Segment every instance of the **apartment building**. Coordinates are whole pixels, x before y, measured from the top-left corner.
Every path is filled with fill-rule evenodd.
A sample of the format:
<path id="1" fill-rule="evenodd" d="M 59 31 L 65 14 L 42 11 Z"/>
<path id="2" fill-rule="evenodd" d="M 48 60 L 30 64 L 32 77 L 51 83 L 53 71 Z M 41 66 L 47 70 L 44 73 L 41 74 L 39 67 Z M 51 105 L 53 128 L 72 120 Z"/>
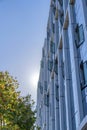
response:
<path id="1" fill-rule="evenodd" d="M 87 0 L 51 0 L 48 20 L 47 27 L 47 33 L 42 50 L 42 55 L 40 72 L 37 90 L 37 125 L 40 126 L 41 130 L 87 130 Z"/>

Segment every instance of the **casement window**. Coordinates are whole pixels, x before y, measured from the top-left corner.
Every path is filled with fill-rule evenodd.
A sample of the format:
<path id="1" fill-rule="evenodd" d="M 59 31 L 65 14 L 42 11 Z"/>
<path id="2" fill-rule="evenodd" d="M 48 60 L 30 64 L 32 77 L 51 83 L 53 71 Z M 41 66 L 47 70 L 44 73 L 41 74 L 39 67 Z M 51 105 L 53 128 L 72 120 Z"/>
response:
<path id="1" fill-rule="evenodd" d="M 83 65 L 84 69 L 84 80 L 86 86 L 87 84 L 87 61 L 85 61 Z"/>
<path id="2" fill-rule="evenodd" d="M 64 72 L 65 74 L 64 69 L 64 61 L 62 64 L 62 75 L 64 79 L 65 77 L 65 75 Z"/>
<path id="3" fill-rule="evenodd" d="M 60 5 L 63 6 L 63 0 L 58 0 Z"/>
<path id="4" fill-rule="evenodd" d="M 41 60 L 41 68 L 44 68 L 44 62 L 45 61 Z"/>
<path id="5" fill-rule="evenodd" d="M 42 49 L 42 54 L 44 58 L 45 56 L 45 51 L 46 50 Z"/>
<path id="6" fill-rule="evenodd" d="M 41 117 L 41 108 L 39 108 L 39 117 Z"/>
<path id="7" fill-rule="evenodd" d="M 43 86 L 40 86 L 40 93 L 43 94 Z"/>
<path id="8" fill-rule="evenodd" d="M 58 73 L 58 64 L 57 60 L 55 60 L 54 65 L 54 71 L 57 75 Z"/>
<path id="9" fill-rule="evenodd" d="M 48 70 L 51 71 L 52 71 L 53 66 L 53 62 L 49 60 L 48 61 Z"/>
<path id="10" fill-rule="evenodd" d="M 52 113 L 51 103 L 49 103 L 49 110 L 50 115 L 51 117 Z"/>
<path id="11" fill-rule="evenodd" d="M 50 31 L 47 31 L 47 37 L 49 40 L 50 35 Z"/>
<path id="12" fill-rule="evenodd" d="M 60 23 L 62 27 L 63 25 L 63 20 L 61 16 L 60 18 Z"/>
<path id="13" fill-rule="evenodd" d="M 75 39 L 76 45 L 77 47 L 81 47 L 80 46 L 84 41 L 85 40 L 84 37 L 84 32 L 82 23 L 79 27 L 78 23 L 75 30 L 76 32 L 76 41 Z"/>
<path id="14" fill-rule="evenodd" d="M 44 88 L 47 92 L 47 81 L 44 81 Z"/>
<path id="15" fill-rule="evenodd" d="M 55 43 L 51 41 L 50 46 L 50 52 L 54 54 L 55 52 Z"/>
<path id="16" fill-rule="evenodd" d="M 55 17 L 56 7 L 53 7 L 53 13 Z"/>
<path id="17" fill-rule="evenodd" d="M 44 104 L 47 106 L 49 106 L 49 96 L 46 94 L 44 94 Z"/>
<path id="18" fill-rule="evenodd" d="M 46 94 L 44 94 L 44 103 L 46 106 Z"/>
<path id="19" fill-rule="evenodd" d="M 40 81 L 39 83 L 40 93 L 43 94 L 43 87 Z"/>
<path id="20" fill-rule="evenodd" d="M 56 100 L 59 101 L 59 86 L 57 85 L 55 85 L 55 86 L 56 91 L 55 89 L 56 96 Z"/>
<path id="21" fill-rule="evenodd" d="M 60 23 L 62 27 L 63 25 L 64 18 L 64 14 L 63 10 L 60 10 Z"/>
<path id="22" fill-rule="evenodd" d="M 81 89 L 84 89 L 87 85 L 87 62 L 86 60 L 83 64 L 83 60 L 80 65 L 80 79 Z"/>
<path id="23" fill-rule="evenodd" d="M 55 32 L 55 25 L 56 24 L 52 23 L 52 30 L 54 34 Z"/>

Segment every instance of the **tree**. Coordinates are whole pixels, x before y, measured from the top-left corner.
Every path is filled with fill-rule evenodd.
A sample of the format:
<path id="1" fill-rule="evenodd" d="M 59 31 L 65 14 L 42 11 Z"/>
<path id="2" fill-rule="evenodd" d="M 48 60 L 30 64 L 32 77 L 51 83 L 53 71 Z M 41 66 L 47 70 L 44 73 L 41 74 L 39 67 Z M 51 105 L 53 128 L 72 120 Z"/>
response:
<path id="1" fill-rule="evenodd" d="M 31 96 L 30 95 L 24 96 L 26 97 L 21 97 L 20 94 L 21 93 L 17 91 L 17 89 L 19 86 L 18 81 L 11 76 L 10 75 L 8 72 L 0 72 L 0 129 L 2 130 L 6 130 L 4 129 L 9 130 L 34 130 L 34 124 L 36 119 L 35 114 L 35 110 L 33 110 L 34 102 L 31 98 Z"/>

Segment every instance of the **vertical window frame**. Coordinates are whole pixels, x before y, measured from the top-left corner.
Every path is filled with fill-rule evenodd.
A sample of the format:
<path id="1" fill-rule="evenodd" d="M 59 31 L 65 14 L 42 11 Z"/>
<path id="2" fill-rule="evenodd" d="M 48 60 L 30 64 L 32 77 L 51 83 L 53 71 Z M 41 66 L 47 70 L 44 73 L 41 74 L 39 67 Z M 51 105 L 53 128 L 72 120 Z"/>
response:
<path id="1" fill-rule="evenodd" d="M 53 66 L 53 62 L 49 60 L 48 61 L 48 69 L 51 73 Z"/>
<path id="2" fill-rule="evenodd" d="M 84 43 L 85 39 L 84 33 L 83 24 L 79 25 L 77 23 L 75 30 L 76 34 L 76 38 L 75 42 L 78 49 L 83 43 Z"/>
<path id="3" fill-rule="evenodd" d="M 55 59 L 54 66 L 54 71 L 57 76 L 58 74 L 58 64 L 57 59 Z"/>
<path id="4" fill-rule="evenodd" d="M 85 63 L 86 65 L 87 66 L 87 61 L 84 62 L 82 61 L 81 60 L 80 67 L 81 71 L 80 69 L 81 77 L 80 82 L 81 86 L 81 90 L 83 90 L 86 86 L 87 88 L 87 75 L 86 77 L 87 73 L 86 75 L 87 69 L 87 67 L 86 68 L 86 72 L 85 69 Z"/>
<path id="5" fill-rule="evenodd" d="M 83 64 L 84 74 L 84 85 L 87 86 L 87 72 L 86 74 L 87 70 L 87 62 L 86 60 Z M 86 70 L 85 68 L 86 65 Z"/>
<path id="6" fill-rule="evenodd" d="M 57 85 L 55 85 L 55 90 L 56 96 L 56 100 L 59 101 L 59 86 Z"/>
<path id="7" fill-rule="evenodd" d="M 51 41 L 50 46 L 50 52 L 54 54 L 55 54 L 55 43 Z"/>

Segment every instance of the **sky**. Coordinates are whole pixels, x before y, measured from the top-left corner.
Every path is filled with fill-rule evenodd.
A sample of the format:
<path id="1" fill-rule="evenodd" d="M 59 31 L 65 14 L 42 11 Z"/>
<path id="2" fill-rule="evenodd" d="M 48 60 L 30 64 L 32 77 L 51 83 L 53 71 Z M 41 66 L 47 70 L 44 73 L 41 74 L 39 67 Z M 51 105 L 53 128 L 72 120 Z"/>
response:
<path id="1" fill-rule="evenodd" d="M 40 62 L 42 53 L 42 49 L 46 35 L 46 31 L 48 16 L 49 12 L 50 0 L 0 0 L 0 71 L 8 71 L 12 76 L 17 77 L 20 86 L 19 90 L 21 91 L 21 95 L 24 96 L 28 95 L 26 94 L 31 94 L 33 99 L 36 101 L 37 84 L 36 83 L 38 79 L 39 75 L 40 66 Z"/>

